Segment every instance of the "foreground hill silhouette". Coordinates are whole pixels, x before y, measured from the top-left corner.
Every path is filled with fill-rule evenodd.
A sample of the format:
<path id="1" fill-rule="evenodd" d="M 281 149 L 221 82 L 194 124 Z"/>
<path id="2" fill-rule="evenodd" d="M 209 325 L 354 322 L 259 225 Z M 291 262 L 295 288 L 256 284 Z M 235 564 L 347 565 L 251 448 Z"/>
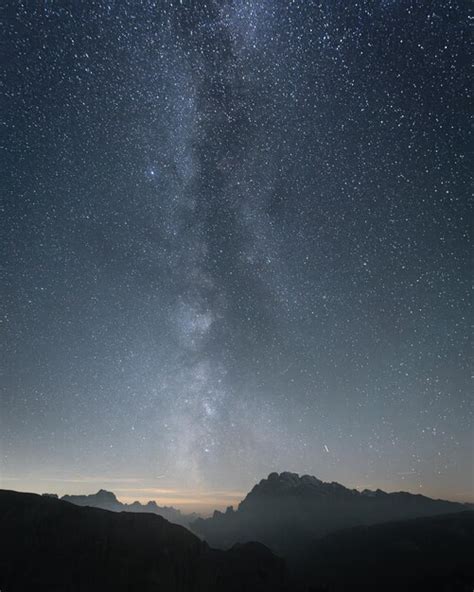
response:
<path id="1" fill-rule="evenodd" d="M 305 475 L 301 477 L 294 473 L 285 472 L 271 474 L 255 486 L 240 504 L 236 512 L 230 506 L 225 513 L 215 511 L 212 518 L 196 520 L 192 525 L 193 530 L 205 538 L 210 545 L 226 549 L 237 542 L 258 541 L 289 559 L 297 558 L 303 548 L 316 539 L 332 532 L 352 527 L 464 511 L 469 507 L 465 504 L 433 499 L 404 492 L 386 493 L 380 490 L 374 491 L 349 489 L 337 483 L 325 483 L 313 476 Z"/>
<path id="2" fill-rule="evenodd" d="M 183 514 L 178 510 L 172 507 L 157 505 L 155 501 L 150 501 L 145 504 L 136 501 L 131 504 L 125 504 L 119 501 L 113 492 L 108 491 L 101 489 L 97 493 L 88 495 L 65 495 L 59 499 L 81 506 L 89 506 L 117 512 L 123 511 L 140 513 L 145 512 L 159 515 L 171 522 L 185 526 L 190 526 L 188 525 L 199 517 L 196 513 L 189 514 Z"/>
<path id="3" fill-rule="evenodd" d="M 77 506 L 51 497 L 0 490 L 0 590 L 7 592 L 109 592 L 189 592 L 269 592 L 285 590 L 284 563 L 261 544 L 242 545 L 225 552 L 212 549 L 183 527 L 170 523 L 161 517 L 153 514 L 117 513 L 95 508 Z"/>
<path id="4" fill-rule="evenodd" d="M 96 592 L 100 591 L 135 592 L 342 592 L 347 590 L 425 592 L 471 592 L 474 587 L 474 569 L 471 553 L 474 546 L 474 512 L 466 511 L 370 526 L 362 526 L 337 532 L 297 545 L 290 561 L 290 569 L 266 547 L 258 543 L 237 545 L 226 551 L 214 550 L 183 527 L 168 522 L 160 516 L 143 513 L 112 512 L 96 508 L 76 506 L 54 498 L 0 490 L 0 591 L 5 592 Z"/>
<path id="5" fill-rule="evenodd" d="M 474 511 L 449 514 L 355 528 L 331 534 L 308 545 L 295 562 L 294 568 L 299 582 L 309 584 L 302 589 L 315 591 L 340 592 L 355 590 L 369 592 L 471 592 L 474 588 Z"/>

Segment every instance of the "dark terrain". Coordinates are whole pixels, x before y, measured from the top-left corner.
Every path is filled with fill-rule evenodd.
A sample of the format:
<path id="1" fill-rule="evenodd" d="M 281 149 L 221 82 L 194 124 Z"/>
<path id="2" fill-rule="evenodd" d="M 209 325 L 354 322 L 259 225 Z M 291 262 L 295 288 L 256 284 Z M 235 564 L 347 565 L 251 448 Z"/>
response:
<path id="1" fill-rule="evenodd" d="M 359 590 L 375 592 L 409 591 L 418 592 L 471 592 L 474 588 L 474 511 L 458 513 L 355 528 L 331 534 L 309 545 L 294 564 L 299 583 L 313 583 L 302 589 L 318 591 L 342 592 L 348 590 Z"/>
<path id="2" fill-rule="evenodd" d="M 93 592 L 97 591 L 138 592 L 341 592 L 346 590 L 389 591 L 472 592 L 474 585 L 474 567 L 471 556 L 474 545 L 474 514 L 467 505 L 445 502 L 405 493 L 356 492 L 335 484 L 325 484 L 315 479 L 284 473 L 264 480 L 252 490 L 236 512 L 229 511 L 196 524 L 220 528 L 210 532 L 214 539 L 229 544 L 239 533 L 244 539 L 252 533 L 269 543 L 270 549 L 259 542 L 236 543 L 226 550 L 216 550 L 186 529 L 151 513 L 116 512 L 77 505 L 49 496 L 0 491 L 0 592 Z M 283 550 L 286 561 L 274 554 L 276 548 Z M 355 521 L 360 525 L 343 529 Z"/>
<path id="3" fill-rule="evenodd" d="M 161 517 L 153 514 L 117 513 L 89 507 L 81 507 L 49 497 L 0 490 L 0 591 L 5 592 L 152 592 L 224 592 L 268 592 L 286 590 L 283 562 L 262 545 L 255 543 L 237 546 L 226 552 L 210 549 L 208 545 L 183 527 L 170 523 Z"/>

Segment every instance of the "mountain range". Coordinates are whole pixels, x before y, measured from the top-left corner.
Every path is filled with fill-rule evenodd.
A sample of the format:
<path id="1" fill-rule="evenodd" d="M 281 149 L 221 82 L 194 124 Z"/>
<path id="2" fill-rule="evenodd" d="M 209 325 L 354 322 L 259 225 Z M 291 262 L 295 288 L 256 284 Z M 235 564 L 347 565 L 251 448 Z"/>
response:
<path id="1" fill-rule="evenodd" d="M 238 542 L 259 541 L 288 559 L 299 556 L 302 547 L 327 534 L 352 527 L 464 511 L 471 507 L 465 504 L 435 499 L 404 492 L 389 493 L 379 490 L 374 491 L 349 489 L 338 483 L 326 483 L 313 476 L 284 472 L 270 474 L 256 485 L 235 510 L 230 506 L 225 513 L 217 511 L 208 519 L 199 518 L 191 524 L 191 528 L 213 546 L 227 548 Z"/>
<path id="2" fill-rule="evenodd" d="M 156 504 L 121 504 L 113 493 L 103 490 L 89 496 L 56 496 L 0 491 L 0 591 L 5 592 L 96 592 L 113 590 L 119 592 L 339 592 L 347 590 L 434 592 L 471 592 L 474 588 L 474 565 L 470 555 L 474 545 L 474 515 L 472 505 L 432 499 L 421 495 L 349 489 L 337 483 L 325 483 L 314 477 L 285 472 L 271 474 L 256 485 L 234 511 L 230 506 L 225 513 L 216 511 L 212 518 L 193 520 L 189 530 L 158 515 L 163 509 Z M 185 516 L 172 508 L 165 508 L 173 518 Z"/>
<path id="3" fill-rule="evenodd" d="M 198 515 L 194 513 L 190 514 L 184 514 L 174 507 L 164 506 L 160 506 L 154 501 L 150 501 L 145 504 L 136 501 L 130 504 L 125 504 L 119 501 L 114 493 L 101 488 L 97 493 L 88 495 L 64 495 L 59 499 L 81 506 L 88 506 L 118 512 L 152 513 L 159 515 L 173 523 L 185 526 L 189 526 L 191 522 L 197 519 Z M 58 497 L 54 494 L 43 494 L 52 497 Z"/>

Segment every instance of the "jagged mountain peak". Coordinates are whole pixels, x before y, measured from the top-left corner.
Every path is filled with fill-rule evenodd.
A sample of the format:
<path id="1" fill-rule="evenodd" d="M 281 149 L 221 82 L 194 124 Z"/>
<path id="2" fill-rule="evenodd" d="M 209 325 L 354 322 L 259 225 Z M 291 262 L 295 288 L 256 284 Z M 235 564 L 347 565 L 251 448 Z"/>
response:
<path id="1" fill-rule="evenodd" d="M 305 474 L 301 476 L 297 473 L 286 471 L 280 473 L 274 472 L 270 473 L 266 479 L 262 479 L 259 484 L 260 485 L 267 482 L 273 484 L 278 483 L 290 486 L 299 486 L 302 484 L 321 485 L 323 482 L 313 476 Z"/>
<path id="2" fill-rule="evenodd" d="M 100 489 L 95 493 L 91 494 L 79 495 L 64 495 L 61 499 L 74 503 L 79 504 L 85 504 L 89 505 L 93 502 L 103 504 L 118 504 L 120 503 L 114 493 L 110 491 L 104 489 Z"/>
<path id="3" fill-rule="evenodd" d="M 250 501 L 260 498 L 288 496 L 325 495 L 353 495 L 358 492 L 354 490 L 350 490 L 336 482 L 326 483 L 311 475 L 306 474 L 301 476 L 296 473 L 286 471 L 280 473 L 274 472 L 270 473 L 266 479 L 263 479 L 257 484 L 253 488 L 240 505 L 244 507 Z"/>
<path id="4" fill-rule="evenodd" d="M 64 495 L 61 499 L 70 503 L 81 506 L 89 506 L 119 512 L 123 511 L 127 512 L 150 513 L 159 515 L 174 523 L 187 525 L 192 521 L 198 518 L 198 514 L 183 514 L 178 510 L 172 507 L 158 505 L 155 500 L 151 500 L 143 504 L 139 501 L 135 501 L 130 504 L 122 503 L 113 492 L 101 488 L 97 493 L 85 495 Z"/>
<path id="5" fill-rule="evenodd" d="M 91 498 L 93 496 L 103 499 L 106 499 L 112 501 L 118 501 L 116 495 L 112 492 L 104 489 L 100 489 L 96 494 L 91 494 Z"/>

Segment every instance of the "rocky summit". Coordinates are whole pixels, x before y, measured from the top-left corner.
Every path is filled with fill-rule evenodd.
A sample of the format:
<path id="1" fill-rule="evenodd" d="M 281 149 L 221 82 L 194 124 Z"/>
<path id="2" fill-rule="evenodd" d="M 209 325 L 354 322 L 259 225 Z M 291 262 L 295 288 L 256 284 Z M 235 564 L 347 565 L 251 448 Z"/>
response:
<path id="1" fill-rule="evenodd" d="M 299 554 L 299 549 L 312 541 L 332 532 L 351 527 L 444 514 L 467 510 L 467 505 L 403 492 L 386 493 L 380 490 L 375 491 L 350 489 L 336 482 L 326 483 L 313 476 L 287 472 L 277 473 L 273 472 L 254 486 L 235 511 L 230 509 L 224 514 L 216 511 L 211 519 L 197 519 L 192 525 L 193 530 L 201 535 L 213 545 L 225 548 L 239 542 L 254 540 L 261 542 L 276 552 L 288 558 Z"/>

